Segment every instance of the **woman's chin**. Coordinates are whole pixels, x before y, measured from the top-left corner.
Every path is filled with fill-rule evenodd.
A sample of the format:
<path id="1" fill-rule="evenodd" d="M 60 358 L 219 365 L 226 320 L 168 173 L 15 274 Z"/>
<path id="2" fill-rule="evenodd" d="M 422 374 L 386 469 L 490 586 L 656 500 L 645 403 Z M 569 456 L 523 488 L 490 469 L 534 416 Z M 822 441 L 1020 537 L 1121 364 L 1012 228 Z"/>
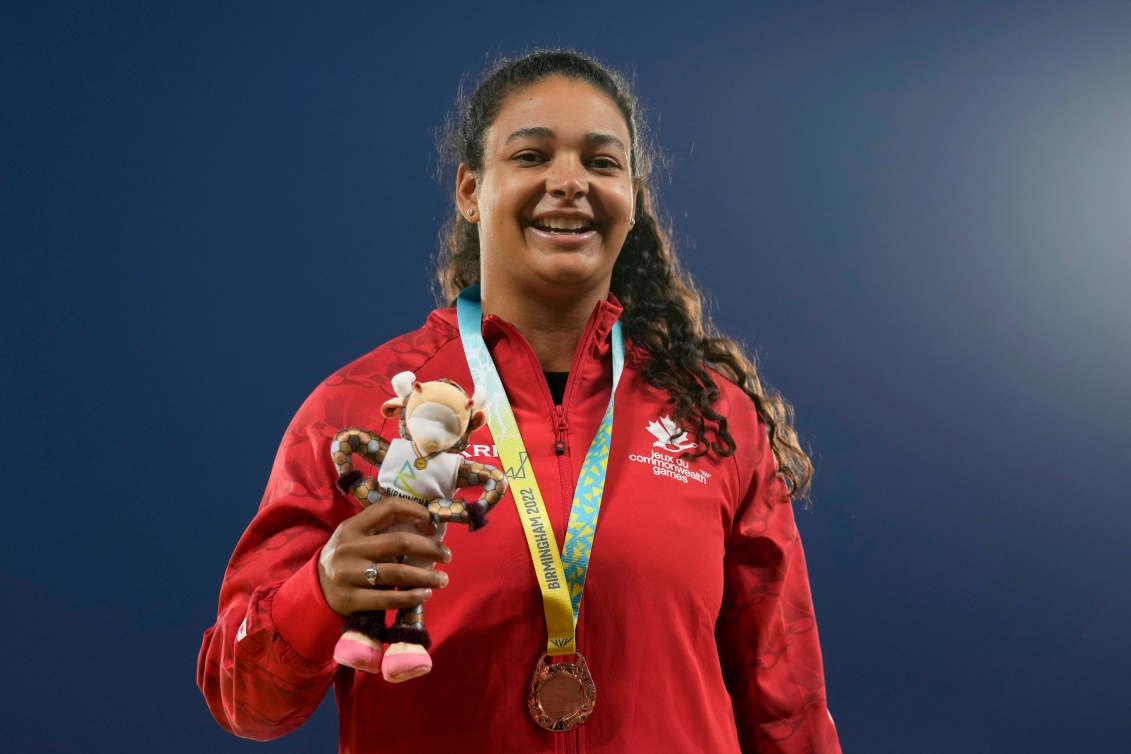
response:
<path id="1" fill-rule="evenodd" d="M 535 269 L 538 276 L 548 284 L 571 287 L 584 286 L 596 280 L 610 277 L 612 266 L 603 264 L 601 251 L 579 250 L 570 252 L 558 251 L 541 254 Z"/>

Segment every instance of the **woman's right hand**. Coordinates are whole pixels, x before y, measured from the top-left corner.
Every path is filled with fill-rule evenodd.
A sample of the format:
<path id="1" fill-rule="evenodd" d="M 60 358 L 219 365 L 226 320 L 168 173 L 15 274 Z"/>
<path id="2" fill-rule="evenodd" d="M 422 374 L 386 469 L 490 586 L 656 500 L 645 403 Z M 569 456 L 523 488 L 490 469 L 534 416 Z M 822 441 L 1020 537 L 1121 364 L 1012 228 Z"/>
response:
<path id="1" fill-rule="evenodd" d="M 440 571 L 406 565 L 395 561 L 405 556 L 442 563 L 451 562 L 451 551 L 431 536 L 436 532 L 429 513 L 421 504 L 401 498 L 386 497 L 339 524 L 319 556 L 319 577 L 322 590 L 330 607 L 339 614 L 345 616 L 358 611 L 385 610 L 416 606 L 430 598 L 433 589 L 447 586 L 448 576 Z M 377 564 L 377 587 L 398 587 L 402 589 L 375 589 L 366 581 L 365 571 L 372 564 Z M 408 525 L 417 531 L 384 531 L 398 523 Z"/>

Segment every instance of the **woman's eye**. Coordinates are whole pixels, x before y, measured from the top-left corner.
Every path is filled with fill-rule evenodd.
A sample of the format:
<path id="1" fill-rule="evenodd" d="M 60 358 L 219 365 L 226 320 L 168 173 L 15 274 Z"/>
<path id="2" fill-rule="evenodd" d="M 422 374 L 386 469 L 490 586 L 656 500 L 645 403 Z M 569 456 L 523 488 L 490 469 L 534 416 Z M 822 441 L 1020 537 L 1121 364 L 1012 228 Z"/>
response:
<path id="1" fill-rule="evenodd" d="M 606 157 L 596 157 L 590 162 L 594 169 L 601 170 L 614 170 L 620 167 L 619 163 L 614 159 Z"/>
<path id="2" fill-rule="evenodd" d="M 529 163 L 536 163 L 541 161 L 541 155 L 534 152 L 520 152 L 513 157 L 512 159 L 518 162 Z"/>

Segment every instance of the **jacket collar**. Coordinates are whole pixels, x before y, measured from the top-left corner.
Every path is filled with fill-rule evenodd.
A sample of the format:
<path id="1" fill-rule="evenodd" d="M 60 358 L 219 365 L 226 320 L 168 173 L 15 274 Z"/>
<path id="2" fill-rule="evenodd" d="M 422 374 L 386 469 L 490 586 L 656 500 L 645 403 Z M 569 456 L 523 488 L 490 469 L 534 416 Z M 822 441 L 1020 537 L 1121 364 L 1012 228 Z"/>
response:
<path id="1" fill-rule="evenodd" d="M 494 315 L 484 316 L 482 327 L 484 340 L 499 370 L 501 378 L 516 411 L 529 401 L 527 408 L 543 411 L 549 398 L 548 388 L 544 388 L 545 378 L 532 348 L 515 326 Z M 566 398 L 563 404 L 586 403 L 591 399 L 606 401 L 612 380 L 611 337 L 612 327 L 623 312 L 620 302 L 610 293 L 607 299 L 598 303 L 592 312 L 573 358 Z M 450 328 L 458 335 L 458 320 L 455 307 L 435 311 L 430 319 L 432 324 Z"/>
<path id="2" fill-rule="evenodd" d="M 591 341 L 597 344 L 604 344 L 603 353 L 608 354 L 610 333 L 614 324 L 620 317 L 624 310 L 618 299 L 610 292 L 607 299 L 599 302 L 590 316 L 589 324 L 593 325 Z M 431 323 L 449 327 L 458 332 L 458 318 L 454 307 L 435 310 L 430 317 Z M 484 317 L 483 334 L 489 345 L 506 329 L 499 324 L 505 322 L 493 314 Z M 511 324 L 510 329 L 518 330 Z M 579 343 L 579 348 L 584 344 Z"/>

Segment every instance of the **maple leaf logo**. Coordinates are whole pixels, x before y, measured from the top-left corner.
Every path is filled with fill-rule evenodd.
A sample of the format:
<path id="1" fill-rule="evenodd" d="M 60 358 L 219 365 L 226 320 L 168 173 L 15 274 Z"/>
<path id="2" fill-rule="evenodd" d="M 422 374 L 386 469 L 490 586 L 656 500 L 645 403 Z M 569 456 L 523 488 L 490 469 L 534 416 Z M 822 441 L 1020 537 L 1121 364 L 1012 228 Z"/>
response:
<path id="1" fill-rule="evenodd" d="M 680 452 L 696 447 L 697 443 L 685 442 L 688 438 L 687 433 L 675 424 L 669 416 L 664 416 L 658 421 L 650 422 L 647 428 L 650 433 L 658 439 L 652 445 L 669 452 Z"/>

